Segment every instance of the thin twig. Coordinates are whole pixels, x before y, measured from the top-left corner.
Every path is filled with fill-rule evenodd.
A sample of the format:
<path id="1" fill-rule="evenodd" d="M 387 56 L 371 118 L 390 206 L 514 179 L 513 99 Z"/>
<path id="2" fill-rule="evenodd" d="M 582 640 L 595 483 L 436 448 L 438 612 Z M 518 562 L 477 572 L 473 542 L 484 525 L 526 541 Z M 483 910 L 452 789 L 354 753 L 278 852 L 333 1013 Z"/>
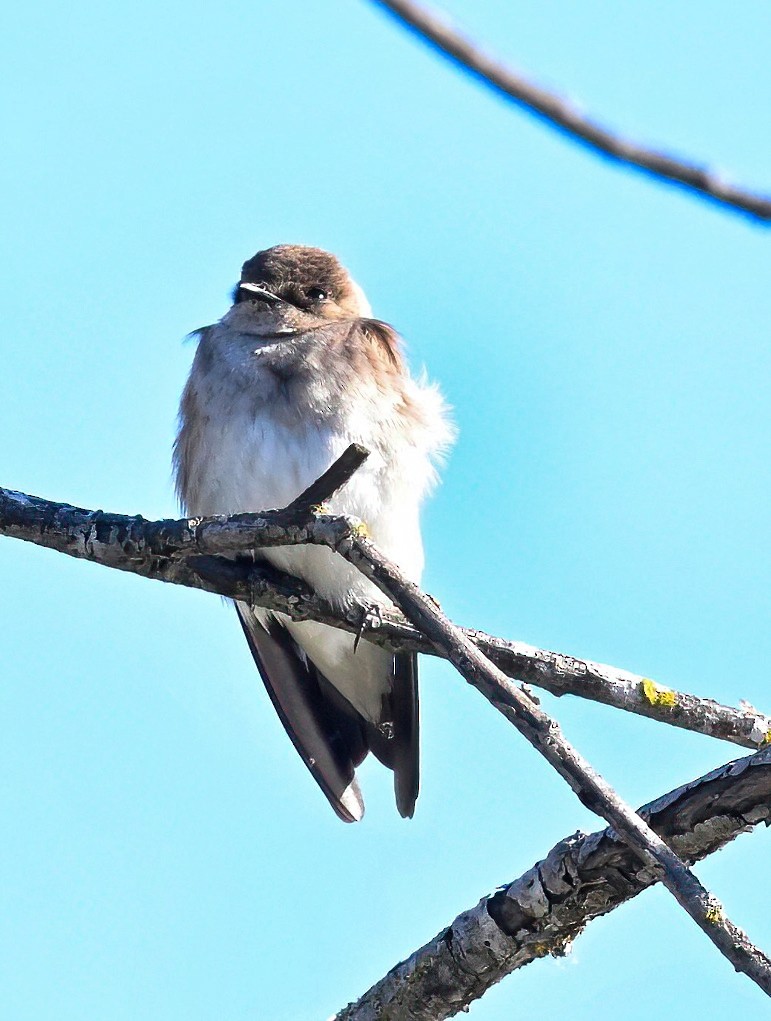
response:
<path id="1" fill-rule="evenodd" d="M 765 222 L 771 220 L 771 198 L 731 184 L 714 171 L 640 145 L 611 131 L 583 114 L 563 98 L 529 81 L 489 55 L 439 17 L 412 0 L 373 0 L 411 29 L 423 40 L 488 87 L 536 115 L 581 144 L 610 159 L 626 164 L 646 173 L 699 193 L 706 198 Z"/>
<path id="2" fill-rule="evenodd" d="M 342 488 L 369 457 L 370 451 L 361 445 L 353 443 L 349 445 L 343 453 L 326 471 L 286 507 L 289 512 L 303 513 L 312 508 L 320 506 Z"/>
<path id="3" fill-rule="evenodd" d="M 335 1021 L 439 1021 L 464 1010 L 508 974 L 546 955 L 562 956 L 591 920 L 609 912 L 657 882 L 651 871 L 644 870 L 610 828 L 590 835 L 574 834 L 561 840 L 544 858 L 515 881 L 483 898 L 476 906 L 464 912 L 405 961 L 395 966 L 363 995 L 336 1015 Z M 729 764 L 667 794 L 637 812 L 684 860 L 693 864 L 760 822 L 768 823 L 771 812 L 771 748 Z"/>
<path id="4" fill-rule="evenodd" d="M 346 615 L 314 593 L 306 584 L 265 564 L 225 558 L 228 548 L 242 550 L 271 544 L 276 525 L 287 529 L 299 519 L 283 510 L 221 518 L 149 521 L 145 518 L 85 510 L 0 488 L 0 533 L 145 577 L 196 588 L 269 608 L 300 620 L 313 619 L 357 634 L 364 608 L 353 604 Z M 571 694 L 752 749 L 768 741 L 771 719 L 753 708 L 738 709 L 660 685 L 650 679 L 611 667 L 488 635 L 479 630 L 465 629 L 465 635 L 508 676 L 545 689 L 556 695 Z M 366 632 L 369 641 L 392 649 L 440 655 L 431 643 L 399 613 L 382 610 L 379 629 Z M 185 548 L 202 555 L 178 556 Z M 214 548 L 220 556 L 202 552 Z"/>

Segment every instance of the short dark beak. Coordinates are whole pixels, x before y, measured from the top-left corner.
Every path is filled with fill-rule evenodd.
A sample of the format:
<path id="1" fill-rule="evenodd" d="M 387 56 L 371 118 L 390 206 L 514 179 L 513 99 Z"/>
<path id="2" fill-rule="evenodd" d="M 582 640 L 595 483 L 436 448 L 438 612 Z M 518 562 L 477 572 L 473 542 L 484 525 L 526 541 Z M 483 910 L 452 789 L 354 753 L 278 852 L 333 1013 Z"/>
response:
<path id="1" fill-rule="evenodd" d="M 247 292 L 246 300 L 261 300 L 273 304 L 282 302 L 280 298 L 260 285 L 248 282 L 241 282 L 238 286 L 238 290 Z"/>

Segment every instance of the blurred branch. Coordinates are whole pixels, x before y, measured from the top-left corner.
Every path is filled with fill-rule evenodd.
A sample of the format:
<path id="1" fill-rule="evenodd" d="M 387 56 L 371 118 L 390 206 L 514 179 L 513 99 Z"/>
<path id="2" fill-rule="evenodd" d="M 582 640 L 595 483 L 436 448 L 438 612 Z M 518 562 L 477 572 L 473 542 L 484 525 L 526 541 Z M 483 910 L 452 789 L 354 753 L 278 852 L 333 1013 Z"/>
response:
<path id="1" fill-rule="evenodd" d="M 149 521 L 141 517 L 91 511 L 0 488 L 0 534 L 28 541 L 77 557 L 146 577 L 203 590 L 287 614 L 297 620 L 311 619 L 358 634 L 365 609 L 356 603 L 344 614 L 313 592 L 305 583 L 247 555 L 233 560 L 220 554 L 256 545 L 254 528 L 259 526 L 259 545 L 271 545 L 269 532 L 275 527 L 293 527 L 309 510 L 300 498 L 287 510 L 222 518 Z M 464 629 L 464 635 L 509 677 L 546 689 L 556 695 L 571 694 L 752 749 L 770 739 L 771 718 L 751 707 L 735 708 L 657 684 L 650 679 L 611 667 L 487 635 L 480 630 Z M 411 651 L 440 656 L 433 644 L 400 613 L 383 609 L 377 630 L 366 630 L 367 640 L 395 651 Z M 196 551 L 180 557 L 182 551 Z"/>
<path id="2" fill-rule="evenodd" d="M 173 578 L 166 562 L 189 558 L 191 565 L 202 555 L 210 559 L 262 547 L 307 544 L 325 546 L 337 552 L 379 588 L 446 659 L 501 712 L 566 781 L 582 802 L 613 826 L 647 869 L 655 874 L 734 968 L 746 974 L 771 996 L 771 962 L 725 914 L 719 905 L 682 861 L 616 793 L 563 736 L 558 725 L 543 712 L 531 695 L 518 687 L 482 653 L 465 632 L 447 619 L 436 603 L 403 575 L 366 536 L 366 529 L 354 519 L 319 513 L 317 509 L 359 466 L 367 452 L 351 447 L 314 485 L 284 510 L 208 518 L 158 522 L 81 510 L 0 489 L 0 531 L 78 556 L 130 570 L 132 561 L 141 561 L 144 575 Z M 183 563 L 181 578 L 195 568 Z"/>
<path id="3" fill-rule="evenodd" d="M 505 976 L 547 954 L 562 956 L 590 921 L 628 901 L 657 881 L 610 829 L 588 835 L 574 834 L 560 841 L 545 858 L 511 884 L 483 898 L 475 907 L 460 914 L 451 924 L 402 963 L 395 966 L 363 996 L 336 1015 L 334 1021 L 440 1021 L 462 1011 Z M 767 826 L 771 815 L 771 748 L 729 764 L 666 795 L 639 810 L 639 815 L 688 863 L 699 861 L 763 820 Z"/>
<path id="4" fill-rule="evenodd" d="M 640 145 L 613 132 L 586 116 L 565 99 L 529 81 L 486 53 L 473 42 L 450 26 L 447 21 L 412 0 L 373 0 L 411 29 L 423 40 L 494 91 L 530 111 L 579 143 L 612 160 L 617 161 L 700 194 L 706 198 L 765 222 L 771 221 L 771 198 L 731 184 L 713 170 Z"/>

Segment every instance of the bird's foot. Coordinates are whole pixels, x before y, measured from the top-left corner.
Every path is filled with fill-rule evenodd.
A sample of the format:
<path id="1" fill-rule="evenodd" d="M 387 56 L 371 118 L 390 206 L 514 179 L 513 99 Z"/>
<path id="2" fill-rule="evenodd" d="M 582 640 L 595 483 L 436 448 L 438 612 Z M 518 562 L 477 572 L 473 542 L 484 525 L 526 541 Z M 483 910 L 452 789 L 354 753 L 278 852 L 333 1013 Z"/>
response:
<path id="1" fill-rule="evenodd" d="M 388 741 L 393 740 L 395 733 L 395 728 L 392 721 L 383 721 L 376 726 L 381 735 Z"/>
<path id="2" fill-rule="evenodd" d="M 381 608 L 376 604 L 372 604 L 363 607 L 358 629 L 355 637 L 353 651 L 356 652 L 360 641 L 365 632 L 369 630 L 375 630 L 380 627 L 382 623 Z"/>

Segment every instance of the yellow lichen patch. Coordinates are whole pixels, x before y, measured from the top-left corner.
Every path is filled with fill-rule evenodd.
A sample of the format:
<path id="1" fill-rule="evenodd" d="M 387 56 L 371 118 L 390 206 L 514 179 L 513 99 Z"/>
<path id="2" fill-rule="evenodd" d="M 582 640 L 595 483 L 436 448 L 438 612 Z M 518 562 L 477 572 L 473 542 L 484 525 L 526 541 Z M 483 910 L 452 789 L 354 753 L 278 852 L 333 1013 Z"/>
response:
<path id="1" fill-rule="evenodd" d="M 659 685 L 654 681 L 649 678 L 643 678 L 641 685 L 643 695 L 648 702 L 653 706 L 659 706 L 663 708 L 674 708 L 677 704 L 677 695 L 673 690 Z"/>
<path id="2" fill-rule="evenodd" d="M 771 744 L 771 728 L 766 733 L 760 745 L 766 745 Z"/>
<path id="3" fill-rule="evenodd" d="M 353 533 L 359 537 L 364 538 L 368 538 L 370 534 L 367 526 L 365 522 L 359 522 L 353 530 Z"/>
<path id="4" fill-rule="evenodd" d="M 714 903 L 708 907 L 705 915 L 706 921 L 712 924 L 718 924 L 722 922 L 724 918 L 722 907 L 718 904 Z"/>

